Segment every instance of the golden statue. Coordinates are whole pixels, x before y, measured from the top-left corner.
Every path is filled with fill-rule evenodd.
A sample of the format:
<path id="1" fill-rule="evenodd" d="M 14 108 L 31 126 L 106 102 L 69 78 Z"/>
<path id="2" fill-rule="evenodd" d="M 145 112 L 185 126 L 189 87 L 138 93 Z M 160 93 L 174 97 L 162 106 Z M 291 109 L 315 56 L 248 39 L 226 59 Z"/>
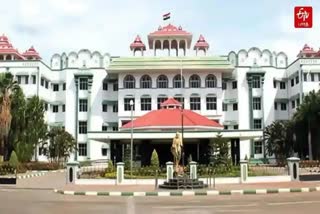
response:
<path id="1" fill-rule="evenodd" d="M 177 132 L 173 140 L 171 148 L 171 152 L 173 156 L 174 160 L 174 164 L 175 170 L 178 174 L 181 171 L 179 165 L 179 163 L 181 159 L 182 150 L 183 144 L 182 139 L 179 132 Z"/>

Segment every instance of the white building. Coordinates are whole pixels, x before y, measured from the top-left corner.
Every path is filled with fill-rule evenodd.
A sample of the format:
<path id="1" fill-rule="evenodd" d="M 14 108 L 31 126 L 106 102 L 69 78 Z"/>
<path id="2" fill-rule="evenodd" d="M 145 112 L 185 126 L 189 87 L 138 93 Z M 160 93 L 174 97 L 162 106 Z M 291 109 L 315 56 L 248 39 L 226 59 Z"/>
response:
<path id="1" fill-rule="evenodd" d="M 238 163 L 239 159 L 249 158 L 258 160 L 264 157 L 262 138 L 263 128 L 276 120 L 288 120 L 292 115 L 306 93 L 319 89 L 320 75 L 320 53 L 305 45 L 294 62 L 289 64 L 286 54 L 282 52 L 278 53 L 254 47 L 248 50 L 232 51 L 227 56 L 206 56 L 209 45 L 202 35 L 192 47 L 192 34 L 169 24 L 148 35 L 148 45 L 154 56 L 144 56 L 146 48 L 139 35 L 130 46 L 134 56 L 130 57 L 112 57 L 108 54 L 83 50 L 66 54 L 54 54 L 49 65 L 45 64 L 33 48 L 22 54 L 15 50 L 5 36 L 0 36 L 0 72 L 12 72 L 27 96 L 37 95 L 46 102 L 47 111 L 46 116 L 49 126 L 62 126 L 75 137 L 78 143 L 78 151 L 74 158 L 80 161 L 102 159 L 123 160 L 125 145 L 131 141 L 130 125 L 125 126 L 131 119 L 130 100 L 134 101 L 133 119 L 138 119 L 150 112 L 160 108 L 160 104 L 170 97 L 182 102 L 185 109 L 189 109 L 213 121 L 220 123 L 224 128 L 215 127 L 185 126 L 184 137 L 186 143 L 185 158 L 191 154 L 196 161 L 205 162 L 204 158 L 207 144 L 220 132 L 223 136 L 231 139 L 231 154 L 234 162 Z M 182 128 L 177 125 L 157 126 L 147 123 L 142 127 L 135 126 L 138 122 L 133 124 L 134 153 L 135 159 L 147 163 L 153 148 L 162 154 L 162 163 L 171 159 L 169 147 L 175 132 Z M 171 121 L 164 114 L 160 121 Z M 150 115 L 147 120 L 158 123 L 159 118 L 149 120 Z M 40 159 L 45 160 L 44 156 L 39 154 Z M 140 56 L 136 56 L 138 52 L 142 52 Z M 181 74 L 184 80 L 182 85 Z"/>

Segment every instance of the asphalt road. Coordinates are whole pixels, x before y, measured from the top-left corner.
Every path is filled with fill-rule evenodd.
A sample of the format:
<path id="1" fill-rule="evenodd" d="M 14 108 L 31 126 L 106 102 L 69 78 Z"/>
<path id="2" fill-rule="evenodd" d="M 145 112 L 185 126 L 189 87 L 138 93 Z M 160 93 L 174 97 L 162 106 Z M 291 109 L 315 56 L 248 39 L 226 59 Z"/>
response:
<path id="1" fill-rule="evenodd" d="M 169 214 L 178 213 L 195 213 L 199 214 L 216 213 L 266 213 L 270 214 L 279 213 L 283 214 L 288 213 L 319 213 L 320 207 L 320 192 L 304 193 L 288 193 L 269 195 L 209 196 L 185 197 L 116 197 L 90 196 L 78 196 L 62 195 L 54 193 L 50 190 L 23 189 L 0 187 L 0 213 L 21 214 L 48 214 L 52 213 L 81 214 L 112 213 L 142 214 L 146 213 L 150 214 L 164 213 Z"/>

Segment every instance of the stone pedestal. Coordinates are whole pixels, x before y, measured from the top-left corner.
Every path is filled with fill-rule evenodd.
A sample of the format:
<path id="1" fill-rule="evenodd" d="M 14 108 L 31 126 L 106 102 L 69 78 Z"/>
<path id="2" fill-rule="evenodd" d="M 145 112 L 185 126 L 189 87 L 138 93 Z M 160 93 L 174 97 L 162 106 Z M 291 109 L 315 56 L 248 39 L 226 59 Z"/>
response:
<path id="1" fill-rule="evenodd" d="M 291 178 L 291 181 L 299 181 L 299 163 L 300 159 L 296 157 L 291 157 L 287 159 L 289 171 L 289 174 Z"/>
<path id="2" fill-rule="evenodd" d="M 165 180 L 170 181 L 168 180 L 173 178 L 173 170 L 174 172 L 173 166 L 173 162 L 166 162 L 166 172 L 167 176 L 166 177 L 167 179 Z"/>
<path id="3" fill-rule="evenodd" d="M 246 160 L 240 160 L 240 181 L 241 183 L 245 183 L 247 181 L 248 175 L 248 161 Z"/>
<path id="4" fill-rule="evenodd" d="M 116 176 L 116 184 L 121 184 L 123 182 L 124 178 L 124 164 L 123 162 L 119 162 L 115 165 L 117 165 Z"/>
<path id="5" fill-rule="evenodd" d="M 79 162 L 69 162 L 67 163 L 66 178 L 66 183 L 69 184 L 76 184 L 76 180 L 78 179 L 78 175 L 79 165 L 80 167 Z"/>
<path id="6" fill-rule="evenodd" d="M 193 179 L 197 179 L 197 162 L 191 161 L 190 164 L 190 178 Z"/>

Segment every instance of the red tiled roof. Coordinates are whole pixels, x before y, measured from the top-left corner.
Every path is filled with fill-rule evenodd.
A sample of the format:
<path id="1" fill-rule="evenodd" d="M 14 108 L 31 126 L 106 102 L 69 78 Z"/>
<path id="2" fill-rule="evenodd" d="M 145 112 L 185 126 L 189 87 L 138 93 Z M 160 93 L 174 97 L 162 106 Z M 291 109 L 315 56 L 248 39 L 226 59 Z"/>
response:
<path id="1" fill-rule="evenodd" d="M 199 48 L 209 48 L 209 44 L 208 44 L 205 39 L 201 34 L 199 38 L 199 39 L 196 44 L 195 43 L 194 49 Z"/>
<path id="2" fill-rule="evenodd" d="M 157 31 L 154 32 L 149 34 L 150 36 L 159 35 L 157 36 L 172 35 L 190 35 L 192 34 L 186 31 L 182 30 L 182 28 L 180 25 L 178 28 L 175 26 L 171 24 L 167 24 L 169 25 L 162 27 L 160 26 Z"/>
<path id="3" fill-rule="evenodd" d="M 32 45 L 29 49 L 22 54 L 24 57 L 30 57 L 28 56 L 35 57 L 37 59 L 41 59 L 41 57 L 40 57 L 38 52 L 35 50 L 33 46 Z"/>
<path id="4" fill-rule="evenodd" d="M 141 40 L 140 36 L 138 34 L 134 41 L 135 42 L 131 43 L 130 48 L 132 50 L 135 48 L 143 48 L 143 50 L 146 50 L 146 46 L 145 45 Z"/>
<path id="5" fill-rule="evenodd" d="M 24 57 L 19 53 L 17 49 L 14 49 L 12 44 L 9 41 L 8 37 L 3 34 L 4 35 L 0 36 L 0 53 L 5 54 L 12 54 L 16 56 L 21 59 L 24 59 Z"/>
<path id="6" fill-rule="evenodd" d="M 162 105 L 160 105 L 161 107 L 168 106 L 177 106 L 181 107 L 182 106 L 181 103 L 173 98 L 168 98 L 167 100 L 160 104 Z"/>
<path id="7" fill-rule="evenodd" d="M 172 109 L 165 109 L 155 110 L 148 113 L 144 115 L 133 121 L 133 128 L 166 128 L 181 127 L 181 120 L 182 118 L 181 113 L 181 109 L 174 108 Z M 183 113 L 183 124 L 185 128 L 192 127 L 196 127 L 219 128 L 223 127 L 220 124 L 205 117 L 190 110 L 185 110 L 184 108 Z M 131 128 L 131 122 L 128 123 L 121 127 L 125 129 L 127 128 Z"/>

